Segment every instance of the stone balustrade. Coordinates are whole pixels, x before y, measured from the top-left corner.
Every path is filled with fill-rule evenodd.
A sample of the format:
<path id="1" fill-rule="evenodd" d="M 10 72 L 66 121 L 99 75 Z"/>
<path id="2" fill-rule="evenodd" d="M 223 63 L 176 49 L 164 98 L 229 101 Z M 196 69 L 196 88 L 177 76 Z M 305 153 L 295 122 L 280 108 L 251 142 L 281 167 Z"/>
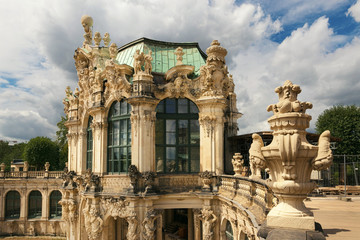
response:
<path id="1" fill-rule="evenodd" d="M 231 199 L 235 202 L 241 203 L 241 205 L 245 207 L 251 211 L 255 215 L 257 219 L 261 222 L 265 219 L 267 214 L 273 206 L 277 204 L 277 200 L 274 196 L 272 191 L 266 184 L 266 182 L 260 179 L 254 180 L 247 177 L 233 176 L 226 175 L 218 176 L 219 186 L 219 196 Z"/>
<path id="2" fill-rule="evenodd" d="M 61 178 L 63 171 L 12 171 L 8 172 L 3 172 L 1 177 L 6 178 Z"/>

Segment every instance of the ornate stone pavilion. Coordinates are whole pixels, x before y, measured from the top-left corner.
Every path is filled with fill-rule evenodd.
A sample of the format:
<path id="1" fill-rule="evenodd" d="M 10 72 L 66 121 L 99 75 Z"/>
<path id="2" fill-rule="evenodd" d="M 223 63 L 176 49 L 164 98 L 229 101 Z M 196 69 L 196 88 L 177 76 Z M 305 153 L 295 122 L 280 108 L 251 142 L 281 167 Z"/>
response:
<path id="1" fill-rule="evenodd" d="M 275 115 L 268 119 L 275 139 L 266 147 L 260 136 L 254 134 L 250 152 L 251 177 L 243 177 L 243 161 L 241 153 L 229 157 L 227 138 L 237 134 L 237 121 L 241 116 L 236 107 L 236 98 L 232 76 L 228 72 L 225 62 L 226 50 L 215 39 L 204 53 L 196 43 L 169 43 L 142 38 L 118 48 L 115 43 L 110 44 L 110 34 L 92 33 L 93 19 L 83 15 L 82 22 L 85 32 L 83 45 L 75 51 L 74 57 L 80 86 L 73 91 L 67 87 L 64 102 L 68 130 L 69 154 L 68 166 L 63 175 L 61 190 L 62 221 L 58 223 L 58 234 L 65 234 L 70 240 L 121 239 L 207 239 L 279 239 L 278 235 L 290 230 L 304 234 L 282 239 L 325 239 L 316 229 L 313 214 L 303 205 L 303 200 L 316 186 L 310 182 L 310 170 L 327 168 L 331 164 L 332 156 L 329 146 L 329 131 L 321 135 L 318 146 L 310 145 L 305 138 L 311 117 L 304 112 L 313 104 L 297 100 L 297 96 L 301 91 L 300 87 L 287 81 L 275 90 L 279 95 L 279 102 L 269 106 L 268 111 L 273 111 Z M 45 230 L 41 232 L 40 220 L 33 220 L 39 234 L 49 234 L 47 227 L 52 221 L 44 212 L 43 219 Z M 27 230 L 30 226 L 24 208 L 17 222 Z M 37 189 L 28 180 L 21 201 L 26 205 L 29 188 Z M 224 167 L 227 162 L 232 163 L 235 175 L 224 175 Z M 265 181 L 261 179 L 261 171 L 267 169 L 271 178 Z M 8 191 L 15 191 L 10 185 L 0 192 L 7 198 Z M 11 221 L 2 214 L 0 222 L 3 226 Z M 49 190 L 44 191 L 44 195 L 48 196 Z M 5 177 L 2 184 L 10 180 Z M 0 206 L 4 209 L 3 199 Z"/>

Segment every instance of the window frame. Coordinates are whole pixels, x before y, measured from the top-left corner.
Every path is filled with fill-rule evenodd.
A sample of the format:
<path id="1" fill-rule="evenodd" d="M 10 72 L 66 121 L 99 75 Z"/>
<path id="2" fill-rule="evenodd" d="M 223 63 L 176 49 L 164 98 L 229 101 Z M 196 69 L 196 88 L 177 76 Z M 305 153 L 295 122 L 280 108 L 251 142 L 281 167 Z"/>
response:
<path id="1" fill-rule="evenodd" d="M 88 119 L 87 134 L 87 140 L 86 157 L 86 170 L 89 169 L 91 169 L 92 171 L 93 157 L 93 133 L 91 125 L 93 121 L 93 117 L 90 115 Z"/>
<path id="2" fill-rule="evenodd" d="M 198 108 L 194 102 L 186 98 L 166 98 L 159 102 L 156 108 L 155 142 L 156 172 L 165 174 L 172 173 L 179 174 L 198 173 L 200 169 L 200 136 L 199 113 Z M 180 143 L 180 136 L 181 129 L 179 124 L 186 123 L 186 143 Z M 167 121 L 175 121 L 175 132 L 170 132 L 167 125 Z M 167 133 L 171 134 L 175 134 L 175 143 L 167 143 Z M 174 151 L 175 148 L 175 159 L 170 162 L 167 156 L 167 150 L 169 153 Z M 181 153 L 184 149 L 188 158 L 185 160 L 185 165 L 181 163 Z M 192 168 L 192 153 L 198 156 L 195 164 L 195 168 Z M 184 108 L 180 109 L 185 104 L 180 104 L 178 103 L 186 99 L 186 110 L 184 113 Z M 162 166 L 158 166 L 158 159 L 162 157 L 163 161 Z M 196 130 L 192 132 L 192 121 L 196 123 Z M 191 143 L 192 139 L 193 134 L 197 143 Z M 157 135 L 163 133 L 162 139 Z"/>
<path id="3" fill-rule="evenodd" d="M 41 218 L 42 216 L 42 193 L 38 190 L 34 190 L 29 193 L 28 206 L 28 219 Z M 37 195 L 34 194 L 36 193 Z"/>
<path id="4" fill-rule="evenodd" d="M 107 173 L 112 175 L 126 173 L 128 172 L 128 168 L 131 164 L 131 123 L 130 119 L 131 111 L 131 105 L 123 99 L 121 101 L 117 101 L 113 102 L 109 110 L 108 116 L 107 155 Z M 121 134 L 125 134 L 125 144 L 121 144 Z M 115 137 L 116 133 L 116 128 L 112 127 L 115 125 L 118 125 L 118 139 Z M 126 123 L 126 127 L 125 131 L 122 131 L 121 126 Z M 118 159 L 116 162 L 114 158 L 116 151 L 118 155 Z M 119 114 L 113 115 L 115 107 Z M 125 153 L 124 155 L 120 155 L 123 150 Z M 121 156 L 126 156 L 125 158 L 121 158 Z M 125 104 L 126 102 L 126 107 L 121 104 Z M 118 144 L 114 143 L 118 140 Z M 118 124 L 115 123 L 118 122 Z"/>
<path id="5" fill-rule="evenodd" d="M 59 205 L 59 202 L 62 198 L 62 193 L 58 190 L 53 190 L 50 195 L 49 198 L 49 218 L 52 219 L 61 218 L 62 216 L 62 207 L 60 203 Z M 59 197 L 60 195 L 60 199 Z M 53 210 L 54 208 L 54 212 Z"/>
<path id="6" fill-rule="evenodd" d="M 5 219 L 18 219 L 20 218 L 21 208 L 21 196 L 19 192 L 15 190 L 11 190 L 7 192 L 5 198 Z"/>

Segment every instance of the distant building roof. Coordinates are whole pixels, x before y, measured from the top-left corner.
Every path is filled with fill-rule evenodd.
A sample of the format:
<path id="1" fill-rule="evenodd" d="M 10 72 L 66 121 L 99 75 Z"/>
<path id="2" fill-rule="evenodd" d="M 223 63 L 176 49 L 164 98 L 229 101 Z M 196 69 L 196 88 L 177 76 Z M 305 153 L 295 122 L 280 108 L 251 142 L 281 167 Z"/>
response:
<path id="1" fill-rule="evenodd" d="M 135 53 L 138 49 L 146 54 L 151 50 L 153 59 L 152 62 L 153 72 L 160 73 L 165 73 L 171 68 L 175 66 L 177 61 L 174 52 L 177 47 L 182 47 L 184 53 L 182 62 L 186 65 L 190 65 L 195 66 L 195 75 L 199 75 L 199 70 L 201 66 L 205 64 L 207 56 L 200 48 L 198 43 L 194 42 L 184 43 L 179 43 L 159 41 L 146 38 L 141 38 L 131 42 L 119 48 L 118 51 L 119 51 L 116 60 L 121 64 L 126 64 L 133 67 L 133 57 Z"/>
<path id="2" fill-rule="evenodd" d="M 24 160 L 20 159 L 15 159 L 10 163 L 13 165 L 20 165 L 24 164 Z"/>

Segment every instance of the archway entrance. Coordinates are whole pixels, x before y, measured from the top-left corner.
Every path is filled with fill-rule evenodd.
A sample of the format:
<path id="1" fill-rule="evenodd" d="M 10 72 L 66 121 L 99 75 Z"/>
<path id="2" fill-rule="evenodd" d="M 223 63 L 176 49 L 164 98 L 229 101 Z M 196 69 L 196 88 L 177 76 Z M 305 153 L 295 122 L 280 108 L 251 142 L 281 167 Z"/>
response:
<path id="1" fill-rule="evenodd" d="M 193 213 L 191 209 L 166 209 L 163 214 L 164 214 L 163 219 L 164 239 L 177 239 L 181 240 L 186 239 L 193 239 L 194 235 Z"/>
<path id="2" fill-rule="evenodd" d="M 108 234 L 107 239 L 110 240 L 121 240 L 126 239 L 127 230 L 128 228 L 128 224 L 126 220 L 121 218 L 117 218 L 117 219 L 111 217 L 108 221 Z"/>

